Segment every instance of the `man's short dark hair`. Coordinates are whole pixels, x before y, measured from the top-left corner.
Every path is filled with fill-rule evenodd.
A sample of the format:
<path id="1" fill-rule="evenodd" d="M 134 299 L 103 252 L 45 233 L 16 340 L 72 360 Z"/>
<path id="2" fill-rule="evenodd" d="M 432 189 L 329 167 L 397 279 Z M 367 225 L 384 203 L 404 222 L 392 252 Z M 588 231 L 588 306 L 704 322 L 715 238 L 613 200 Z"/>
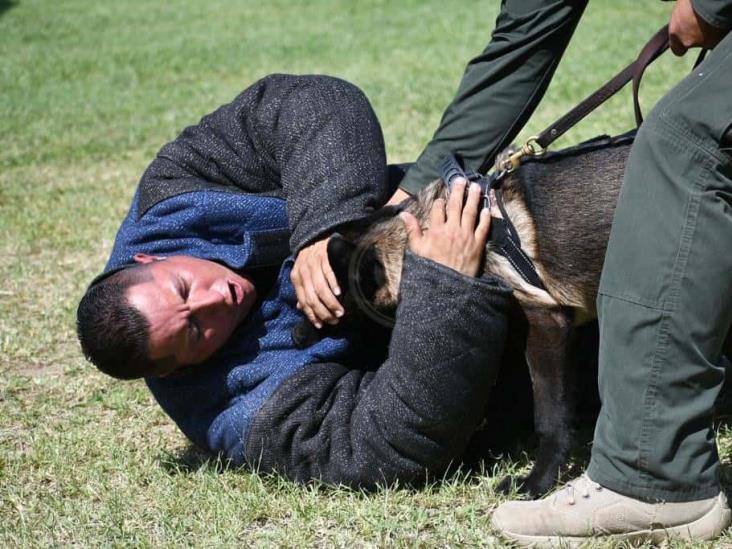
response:
<path id="1" fill-rule="evenodd" d="M 131 305 L 126 296 L 127 291 L 131 286 L 151 280 L 151 276 L 146 265 L 136 265 L 128 267 L 92 284 L 81 299 L 77 311 L 77 334 L 85 357 L 104 373 L 119 379 L 136 379 L 153 373 L 157 365 L 149 359 L 148 352 L 150 324 L 140 311 Z"/>

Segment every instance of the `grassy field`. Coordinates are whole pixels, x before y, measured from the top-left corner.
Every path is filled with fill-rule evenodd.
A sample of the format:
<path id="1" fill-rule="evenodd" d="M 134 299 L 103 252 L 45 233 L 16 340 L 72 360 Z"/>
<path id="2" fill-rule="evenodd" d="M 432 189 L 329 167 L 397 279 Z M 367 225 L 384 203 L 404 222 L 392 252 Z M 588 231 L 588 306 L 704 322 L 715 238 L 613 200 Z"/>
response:
<path id="1" fill-rule="evenodd" d="M 328 73 L 351 80 L 366 90 L 383 124 L 391 162 L 414 159 L 429 138 L 455 88 L 466 61 L 485 46 L 497 11 L 498 0 L 352 0 L 192 1 L 0 0 L 0 546 L 96 545 L 449 546 L 497 545 L 489 526 L 490 511 L 501 501 L 493 490 L 495 476 L 528 464 L 503 462 L 498 469 L 471 476 L 456 475 L 423 490 L 386 490 L 371 495 L 345 490 L 298 487 L 276 478 L 225 469 L 199 458 L 155 404 L 141 382 L 121 383 L 104 378 L 82 360 L 74 335 L 74 308 L 86 284 L 103 266 L 140 174 L 162 144 L 261 76 L 271 72 Z M 614 73 L 668 16 L 670 4 L 632 0 L 597 0 L 590 5 L 543 104 L 523 135 L 540 129 Z M 569 144 L 597 134 L 623 131 L 633 124 L 629 93 L 622 94 L 559 142 Z M 687 70 L 690 62 L 667 57 L 651 70 L 642 93 L 647 108 Z M 728 462 L 732 436 L 721 433 L 722 457 Z"/>

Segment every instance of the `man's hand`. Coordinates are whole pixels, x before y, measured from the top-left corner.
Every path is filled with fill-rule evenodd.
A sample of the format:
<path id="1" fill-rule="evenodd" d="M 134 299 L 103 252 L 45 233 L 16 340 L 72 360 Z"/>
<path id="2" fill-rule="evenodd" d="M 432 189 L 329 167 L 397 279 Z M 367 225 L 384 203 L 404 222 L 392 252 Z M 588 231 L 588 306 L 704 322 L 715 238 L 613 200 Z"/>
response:
<path id="1" fill-rule="evenodd" d="M 400 216 L 405 224 L 408 236 L 410 249 L 416 254 L 451 268 L 467 276 L 477 276 L 490 226 L 490 213 L 488 209 L 483 209 L 478 213 L 481 192 L 479 184 L 470 185 L 467 201 L 463 207 L 464 192 L 467 182 L 463 179 L 458 179 L 454 184 L 446 205 L 443 199 L 436 200 L 432 206 L 429 230 L 422 231 L 417 219 L 409 212 L 402 212 Z"/>
<path id="2" fill-rule="evenodd" d="M 324 238 L 304 248 L 298 253 L 290 275 L 298 300 L 297 306 L 318 329 L 322 328 L 323 322 L 336 325 L 339 317 L 343 316 L 344 310 L 337 298 L 341 292 L 335 275 L 330 266 L 327 253 L 327 246 L 328 238 Z"/>
<path id="3" fill-rule="evenodd" d="M 670 47 L 673 53 L 678 56 L 684 55 L 689 48 L 696 47 L 712 48 L 719 43 L 725 34 L 722 30 L 711 25 L 697 15 L 693 8 L 691 0 L 677 0 L 671 15 L 669 26 L 669 35 Z"/>

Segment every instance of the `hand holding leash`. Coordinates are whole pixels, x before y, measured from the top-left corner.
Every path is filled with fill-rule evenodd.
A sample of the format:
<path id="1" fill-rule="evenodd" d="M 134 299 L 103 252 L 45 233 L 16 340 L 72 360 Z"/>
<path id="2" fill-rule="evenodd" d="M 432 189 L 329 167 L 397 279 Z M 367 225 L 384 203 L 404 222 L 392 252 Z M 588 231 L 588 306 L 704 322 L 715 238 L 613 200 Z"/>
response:
<path id="1" fill-rule="evenodd" d="M 399 215 L 406 226 L 411 252 L 451 268 L 467 276 L 477 276 L 490 227 L 490 214 L 488 208 L 479 209 L 481 198 L 481 187 L 475 183 L 470 186 L 467 199 L 463 206 L 463 199 L 465 195 L 466 179 L 459 178 L 454 181 L 447 204 L 444 199 L 437 199 L 432 206 L 429 230 L 422 230 L 416 218 L 411 213 L 403 212 Z"/>
<path id="2" fill-rule="evenodd" d="M 684 55 L 690 47 L 701 47 L 710 49 L 717 45 L 726 34 L 724 30 L 711 25 L 696 13 L 691 0 L 678 0 L 672 12 L 669 24 L 669 41 L 672 52 L 678 56 Z"/>

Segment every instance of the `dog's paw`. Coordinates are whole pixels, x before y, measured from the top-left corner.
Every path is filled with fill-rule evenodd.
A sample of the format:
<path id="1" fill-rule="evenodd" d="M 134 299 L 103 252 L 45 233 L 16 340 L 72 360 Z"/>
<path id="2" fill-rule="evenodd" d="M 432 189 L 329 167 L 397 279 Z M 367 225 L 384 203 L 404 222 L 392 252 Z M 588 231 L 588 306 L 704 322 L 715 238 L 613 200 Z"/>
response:
<path id="1" fill-rule="evenodd" d="M 496 488 L 497 492 L 504 495 L 509 495 L 514 493 L 527 499 L 537 499 L 546 493 L 550 487 L 544 482 L 539 482 L 529 476 L 527 477 L 515 477 L 507 476 L 499 482 Z"/>
<path id="2" fill-rule="evenodd" d="M 508 495 L 512 494 L 515 488 L 517 493 L 521 493 L 521 489 L 523 485 L 524 477 L 517 477 L 507 476 L 500 481 L 496 487 L 496 492 L 497 492 L 503 495 Z"/>
<path id="3" fill-rule="evenodd" d="M 516 491 L 528 499 L 538 499 L 547 493 L 551 487 L 553 483 L 539 480 L 532 479 L 530 475 L 529 476 L 521 479 L 521 484 Z"/>

